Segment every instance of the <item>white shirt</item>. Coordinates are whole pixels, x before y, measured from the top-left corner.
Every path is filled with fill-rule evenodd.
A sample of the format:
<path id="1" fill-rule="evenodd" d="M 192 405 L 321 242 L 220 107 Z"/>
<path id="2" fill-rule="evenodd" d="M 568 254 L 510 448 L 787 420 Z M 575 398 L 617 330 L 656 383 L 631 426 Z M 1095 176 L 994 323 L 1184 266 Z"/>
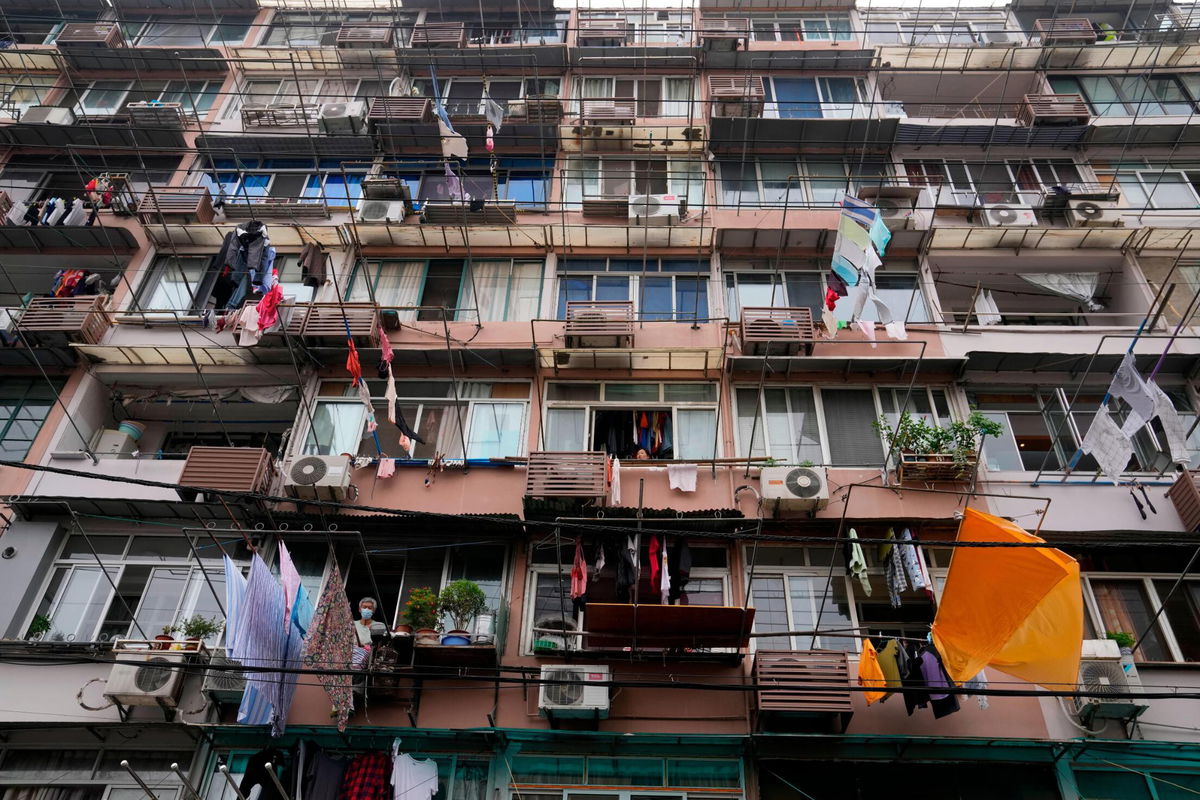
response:
<path id="1" fill-rule="evenodd" d="M 392 778 L 394 800 L 430 800 L 438 789 L 438 770 L 436 762 L 429 760 L 417 760 L 407 753 L 397 755 L 394 760 Z"/>

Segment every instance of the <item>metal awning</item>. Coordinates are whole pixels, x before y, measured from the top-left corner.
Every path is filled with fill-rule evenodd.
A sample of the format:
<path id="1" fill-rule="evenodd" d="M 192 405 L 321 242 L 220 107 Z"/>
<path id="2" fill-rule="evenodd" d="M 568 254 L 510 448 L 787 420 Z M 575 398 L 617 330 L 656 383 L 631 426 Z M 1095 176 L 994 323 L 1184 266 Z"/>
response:
<path id="1" fill-rule="evenodd" d="M 567 63 L 567 47 L 563 44 L 538 45 L 531 47 L 525 44 L 501 45 L 489 45 L 475 44 L 461 49 L 453 48 L 401 48 L 388 53 L 400 66 L 428 68 L 430 64 L 436 69 L 458 69 L 480 71 L 509 71 L 517 73 L 533 68 L 563 69 Z M 479 6 L 474 6 L 476 14 Z"/>
<path id="2" fill-rule="evenodd" d="M 972 121 L 963 124 L 943 119 L 927 119 L 919 122 L 912 119 L 904 119 L 899 122 L 895 135 L 895 144 L 909 146 L 957 146 L 988 147 L 994 146 L 1015 147 L 1065 148 L 1077 146 L 1089 130 L 1087 125 L 1043 125 L 1027 126 L 1014 123 L 990 123 L 984 120 Z"/>
<path id="3" fill-rule="evenodd" d="M 220 503 L 191 503 L 161 500 L 129 499 L 114 497 L 57 497 L 17 495 L 7 499 L 5 504 L 14 509 L 27 520 L 42 517 L 68 517 L 67 506 L 78 512 L 107 516 L 185 520 L 195 522 L 197 518 L 229 521 L 231 511 L 243 523 L 253 521 L 257 513 L 232 502 Z M 113 482 L 114 493 L 118 491 L 120 484 Z"/>
<path id="4" fill-rule="evenodd" d="M 759 74 L 791 70 L 816 70 L 865 72 L 874 66 L 876 50 L 872 49 L 834 48 L 828 49 L 792 50 L 762 50 L 706 51 L 703 56 L 705 69 L 737 69 Z"/>
<path id="5" fill-rule="evenodd" d="M 115 252 L 121 255 L 131 254 L 139 248 L 137 241 L 131 232 L 124 228 L 99 225 L 87 226 L 24 226 L 0 225 L 0 250 L 41 253 L 51 251 L 101 250 L 107 253 Z"/>
<path id="6" fill-rule="evenodd" d="M 748 646 L 755 613 L 754 607 L 600 603 L 587 603 L 584 626 L 587 632 L 584 648 L 604 649 L 743 648 Z"/>
<path id="7" fill-rule="evenodd" d="M 223 73 L 228 71 L 228 65 L 221 51 L 207 48 L 192 48 L 102 47 L 60 44 L 59 49 L 65 62 L 73 69 L 80 72 L 100 72 L 168 73 L 174 76 L 202 73 Z"/>
<path id="8" fill-rule="evenodd" d="M 273 158 L 292 156 L 370 160 L 374 154 L 374 141 L 368 134 L 352 135 L 326 135 L 321 132 L 318 124 L 314 121 L 311 135 L 303 130 L 290 134 L 252 132 L 240 133 L 205 134 L 198 137 L 197 149 L 206 150 L 211 158 L 218 159 L 226 158 L 235 153 L 239 156 Z"/>
<path id="9" fill-rule="evenodd" d="M 689 370 L 706 372 L 722 368 L 725 350 L 721 347 L 634 348 L 537 348 L 537 366 L 542 369 L 553 369 L 557 372 L 584 369 L 624 370 Z"/>
<path id="10" fill-rule="evenodd" d="M 1109 353 L 1097 355 L 1093 363 L 1091 353 L 1038 352 L 1028 353 L 969 351 L 966 356 L 964 371 L 977 372 L 1068 373 L 1074 375 L 1082 373 L 1092 361 L 1089 374 L 1101 380 L 1114 373 L 1123 358 L 1123 353 Z M 1200 354 L 1186 353 L 1167 353 L 1158 374 L 1194 377 L 1200 367 Z M 1144 356 L 1143 364 L 1148 365 L 1157 361 L 1158 356 Z M 1047 327 L 1048 339 L 1052 329 Z M 1135 330 L 1130 328 L 1129 335 L 1133 335 Z M 1113 340 L 1115 345 L 1121 343 L 1117 340 Z"/>
<path id="11" fill-rule="evenodd" d="M 449 351 L 444 347 L 438 347 L 435 339 L 430 338 L 430 347 L 418 350 L 395 347 L 392 362 L 395 367 L 408 366 L 442 367 L 451 366 L 457 369 L 466 369 L 473 366 L 486 366 L 502 368 L 521 367 L 531 368 L 535 362 L 533 349 L 527 346 L 508 348 L 486 348 L 472 347 L 468 349 L 455 347 Z"/>
<path id="12" fill-rule="evenodd" d="M 689 71 L 694 69 L 702 52 L 700 48 L 686 44 L 676 45 L 627 45 L 622 47 L 602 46 L 575 46 L 570 49 L 570 65 L 587 69 L 608 69 L 627 70 L 645 68 L 679 69 Z"/>
<path id="13" fill-rule="evenodd" d="M 11 49 L 0 50 L 0 70 L 18 72 L 55 71 L 62 71 L 57 54 L 54 50 L 16 47 Z M 32 0 L 37 4 L 37 8 L 42 9 L 46 6 L 40 0 Z M 12 3 L 6 3 L 8 8 L 12 9 Z"/>
<path id="14" fill-rule="evenodd" d="M 938 226 L 932 232 L 928 245 L 930 251 L 942 250 L 1001 249 L 1073 250 L 1088 248 L 1108 250 L 1121 250 L 1131 245 L 1137 237 L 1145 236 L 1147 231 L 1119 227 L 1107 228 L 1093 227 L 1073 228 L 1024 227 Z"/>
<path id="15" fill-rule="evenodd" d="M 891 146 L 895 138 L 899 120 L 895 118 L 879 119 L 773 119 L 742 117 L 733 118 L 715 117 L 710 120 L 710 147 L 715 152 L 740 152 L 748 146 L 752 152 L 756 149 L 755 142 L 765 142 L 772 151 L 780 149 L 782 143 L 792 142 L 792 149 L 815 147 L 858 151 L 864 148 L 885 150 Z"/>
<path id="16" fill-rule="evenodd" d="M 95 363 L 112 365 L 135 366 L 177 366 L 193 368 L 193 363 L 203 367 L 258 365 L 263 364 L 292 364 L 292 359 L 286 348 L 256 346 L 246 347 L 194 346 L 107 345 L 72 344 L 76 351 Z"/>
<path id="17" fill-rule="evenodd" d="M 115 119 L 109 124 L 103 124 L 103 120 L 92 118 L 87 125 L 63 125 L 18 123 L 0 127 L 0 143 L 16 146 L 58 149 L 105 149 L 138 148 L 171 149 L 181 148 L 185 146 L 183 129 L 133 127 L 124 119 Z"/>
<path id="18" fill-rule="evenodd" d="M 1165 117 L 1115 118 L 1111 124 L 1103 124 L 1106 120 L 1094 120 L 1088 128 L 1089 133 L 1083 143 L 1087 147 L 1110 145 L 1115 146 L 1149 147 L 1158 146 L 1192 146 L 1200 144 L 1200 121 L 1184 116 Z"/>
<path id="19" fill-rule="evenodd" d="M 226 235 L 235 229 L 236 222 L 227 222 L 223 224 L 167 224 L 147 223 L 144 228 L 151 241 L 156 245 L 215 248 L 221 245 Z M 344 236 L 342 226 L 337 224 L 295 224 L 284 221 L 270 220 L 268 224 L 271 241 L 276 247 L 300 247 L 311 242 L 328 249 L 342 249 L 349 245 Z"/>
<path id="20" fill-rule="evenodd" d="M 378 247 L 411 247 L 460 248 L 501 247 L 505 248 L 528 247 L 543 250 L 549 246 L 548 226 L 543 223 L 535 224 L 521 224 L 522 216 L 519 212 L 517 225 L 443 225 L 423 223 L 378 223 L 357 221 L 351 228 L 363 248 Z"/>
<path id="21" fill-rule="evenodd" d="M 960 357 L 919 357 L 919 343 L 910 340 L 901 344 L 916 344 L 911 355 L 894 354 L 875 356 L 836 357 L 832 356 L 729 356 L 728 361 L 730 373 L 750 373 L 756 376 L 762 373 L 765 360 L 768 378 L 788 378 L 810 374 L 853 375 L 883 378 L 907 375 L 914 369 L 919 368 L 919 375 L 927 379 L 935 375 L 958 376 L 967 364 L 967 359 Z M 892 346 L 891 351 L 898 351 L 900 347 Z M 855 341 L 860 346 L 866 342 Z"/>
<path id="22" fill-rule="evenodd" d="M 928 70 L 940 73 L 945 72 L 982 70 L 997 71 L 1037 70 L 1044 50 L 1040 47 L 993 47 L 934 45 L 903 46 L 890 44 L 876 48 L 881 74 L 893 70 Z"/>

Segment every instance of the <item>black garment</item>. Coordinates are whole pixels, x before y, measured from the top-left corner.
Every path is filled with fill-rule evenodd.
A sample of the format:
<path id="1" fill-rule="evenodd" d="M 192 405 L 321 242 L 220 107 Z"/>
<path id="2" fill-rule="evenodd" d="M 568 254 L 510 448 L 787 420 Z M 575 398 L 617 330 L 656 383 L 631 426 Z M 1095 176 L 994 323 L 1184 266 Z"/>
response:
<path id="1" fill-rule="evenodd" d="M 313 746 L 305 765 L 305 774 L 302 779 L 302 796 L 307 800 L 336 800 L 349 762 L 348 758 L 330 755 Z"/>
<path id="2" fill-rule="evenodd" d="M 681 598 L 684 588 L 690 579 L 690 571 L 692 567 L 692 556 L 686 539 L 682 537 L 676 537 L 669 555 L 670 583 L 669 600 L 671 604 L 675 604 Z"/>
<path id="3" fill-rule="evenodd" d="M 395 413 L 396 421 L 396 426 L 400 431 L 404 435 L 415 442 L 422 444 L 426 443 L 424 439 L 419 436 L 408 424 L 401 410 L 397 408 Z"/>
<path id="4" fill-rule="evenodd" d="M 236 254 L 240 246 L 237 234 L 234 232 L 230 232 L 225 237 L 219 250 L 214 258 L 214 265 L 217 269 L 232 268 L 235 264 L 237 259 Z"/>
<path id="5" fill-rule="evenodd" d="M 303 284 L 309 287 L 318 288 L 323 285 L 327 277 L 327 256 L 317 244 L 309 243 L 303 247 L 299 256 L 299 264 L 303 278 Z"/>
<path id="6" fill-rule="evenodd" d="M 900 668 L 902 689 L 907 714 L 911 716 L 916 708 L 925 708 L 930 701 L 929 696 L 929 689 L 922 673 L 920 660 L 912 649 L 910 645 L 906 645 L 901 648 L 901 656 L 898 660 Z"/>
<path id="7" fill-rule="evenodd" d="M 230 276 L 231 270 L 227 267 L 222 267 L 220 273 L 215 281 L 211 296 L 213 300 L 215 307 L 219 309 L 226 307 L 232 295 L 236 285 Z"/>
<path id="8" fill-rule="evenodd" d="M 254 786 L 262 786 L 259 800 L 284 800 L 269 775 L 265 767 L 266 763 L 271 763 L 274 767 L 278 767 L 286 761 L 286 755 L 281 751 L 273 747 L 262 750 L 250 757 L 244 774 L 239 786 L 242 795 L 248 797 Z"/>
<path id="9" fill-rule="evenodd" d="M 826 275 L 827 286 L 832 290 L 840 297 L 844 297 L 848 296 L 848 288 L 843 279 L 833 271 Z"/>
<path id="10" fill-rule="evenodd" d="M 637 565 L 635 561 L 636 555 L 622 542 L 618 547 L 616 577 L 616 587 L 618 601 L 624 603 L 630 602 L 630 591 L 637 582 Z"/>
<path id="11" fill-rule="evenodd" d="M 958 695 L 954 694 L 950 694 L 936 699 L 931 696 L 930 705 L 935 719 L 942 718 L 960 710 Z M 923 648 L 935 657 L 942 676 L 946 683 L 954 685 L 946 672 L 939 653 L 933 647 Z"/>
<path id="12" fill-rule="evenodd" d="M 389 372 L 389 362 L 381 360 L 377 367 L 377 372 L 379 379 L 386 380 Z"/>
<path id="13" fill-rule="evenodd" d="M 481 212 L 484 208 L 484 199 L 472 199 L 469 203 L 469 210 L 473 212 Z"/>
<path id="14" fill-rule="evenodd" d="M 36 226 L 42 215 L 40 203 L 31 203 L 28 207 L 22 219 L 30 226 Z"/>

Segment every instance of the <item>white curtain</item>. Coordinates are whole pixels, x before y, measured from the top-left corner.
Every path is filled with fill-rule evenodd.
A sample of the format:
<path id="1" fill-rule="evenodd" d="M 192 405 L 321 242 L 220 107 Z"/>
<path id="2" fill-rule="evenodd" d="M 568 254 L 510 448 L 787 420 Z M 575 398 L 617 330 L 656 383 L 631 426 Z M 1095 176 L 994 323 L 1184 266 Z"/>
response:
<path id="1" fill-rule="evenodd" d="M 580 95 L 580 103 L 575 113 L 582 114 L 583 110 L 582 100 L 589 99 L 596 99 L 601 100 L 612 99 L 614 94 L 613 78 L 594 77 L 584 78 Z"/>
<path id="2" fill-rule="evenodd" d="M 425 265 L 421 262 L 387 262 L 374 268 L 380 271 L 375 290 L 375 299 L 380 306 L 398 308 L 399 319 L 412 320 L 416 318 L 416 307 L 420 301 L 420 291 Z M 367 281 L 372 276 L 366 276 Z"/>
<path id="3" fill-rule="evenodd" d="M 511 321 L 528 321 L 536 318 L 539 314 L 542 286 L 542 262 L 517 262 L 513 266 L 510 284 L 507 319 Z"/>
<path id="4" fill-rule="evenodd" d="M 665 98 L 662 104 L 662 117 L 689 117 L 689 107 L 693 94 L 691 78 L 665 78 Z"/>
<path id="5" fill-rule="evenodd" d="M 686 197 L 690 209 L 697 210 L 702 207 L 704 200 L 704 177 L 702 163 L 696 160 L 684 159 L 671 159 L 668 164 L 669 192 Z"/>
<path id="6" fill-rule="evenodd" d="M 1104 310 L 1104 306 L 1095 300 L 1095 295 L 1099 285 L 1100 273 L 1092 272 L 1074 272 L 1070 273 L 1017 273 L 1021 278 L 1030 283 L 1060 296 L 1080 302 L 1093 312 Z"/>
<path id="7" fill-rule="evenodd" d="M 509 402 L 476 402 L 472 408 L 469 431 L 468 458 L 498 458 L 519 455 L 521 451 L 520 442 L 524 404 Z"/>
<path id="8" fill-rule="evenodd" d="M 714 457 L 716 425 L 715 411 L 706 409 L 679 409 L 676 414 L 678 427 L 675 432 L 674 453 L 676 459 L 706 459 Z"/>
<path id="9" fill-rule="evenodd" d="M 470 273 L 466 282 L 463 305 L 467 310 L 467 319 L 474 315 L 475 321 L 502 321 L 507 319 L 506 310 L 511 262 L 507 260 L 500 261 L 473 261 L 470 265 Z"/>

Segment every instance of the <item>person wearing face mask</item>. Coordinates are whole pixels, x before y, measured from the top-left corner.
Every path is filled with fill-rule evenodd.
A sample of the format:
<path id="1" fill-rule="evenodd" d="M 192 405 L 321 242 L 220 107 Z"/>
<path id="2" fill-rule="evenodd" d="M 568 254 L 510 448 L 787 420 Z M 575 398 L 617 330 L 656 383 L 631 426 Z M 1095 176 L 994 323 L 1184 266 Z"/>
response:
<path id="1" fill-rule="evenodd" d="M 358 606 L 360 618 L 353 623 L 358 645 L 355 649 L 352 659 L 352 666 L 357 669 L 365 668 L 369 659 L 373 636 L 385 636 L 387 631 L 385 624 L 373 619 L 377 604 L 376 600 L 371 597 L 364 597 L 359 601 Z"/>

